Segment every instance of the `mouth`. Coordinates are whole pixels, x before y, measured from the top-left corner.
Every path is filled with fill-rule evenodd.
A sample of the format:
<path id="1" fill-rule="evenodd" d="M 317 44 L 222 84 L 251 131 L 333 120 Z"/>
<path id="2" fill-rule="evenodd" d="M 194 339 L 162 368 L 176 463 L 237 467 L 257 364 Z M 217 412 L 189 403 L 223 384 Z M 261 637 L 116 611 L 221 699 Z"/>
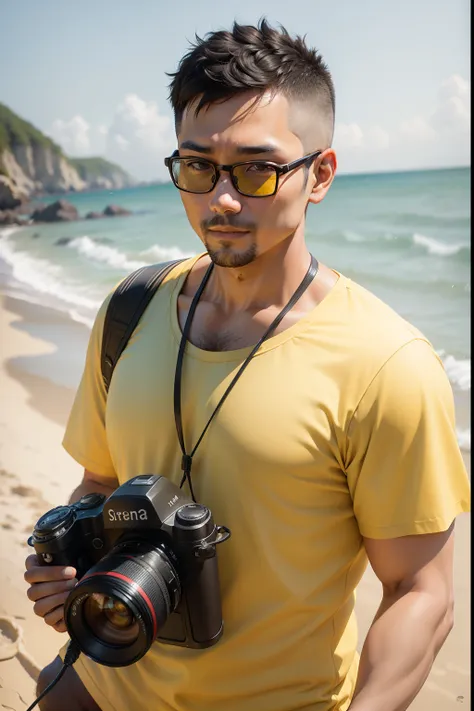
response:
<path id="1" fill-rule="evenodd" d="M 213 228 L 208 230 L 210 232 L 217 237 L 222 236 L 220 237 L 231 238 L 235 237 L 237 238 L 250 233 L 248 230 L 241 230 L 224 228 L 218 229 Z"/>

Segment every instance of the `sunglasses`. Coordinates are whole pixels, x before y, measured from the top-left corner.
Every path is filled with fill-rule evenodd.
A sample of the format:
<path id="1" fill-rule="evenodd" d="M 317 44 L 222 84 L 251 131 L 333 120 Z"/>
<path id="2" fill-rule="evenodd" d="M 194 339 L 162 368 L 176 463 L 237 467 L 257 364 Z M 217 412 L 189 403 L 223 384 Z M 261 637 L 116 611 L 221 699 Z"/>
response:
<path id="1" fill-rule="evenodd" d="M 314 160 L 323 152 L 319 150 L 285 165 L 267 161 L 251 161 L 241 162 L 230 165 L 218 165 L 206 159 L 193 156 L 179 156 L 179 152 L 175 151 L 170 157 L 165 158 L 164 163 L 168 167 L 172 181 L 177 188 L 182 191 L 197 194 L 211 193 L 219 179 L 221 171 L 228 172 L 234 187 L 238 193 L 248 197 L 269 197 L 275 195 L 278 189 L 280 176 Z"/>

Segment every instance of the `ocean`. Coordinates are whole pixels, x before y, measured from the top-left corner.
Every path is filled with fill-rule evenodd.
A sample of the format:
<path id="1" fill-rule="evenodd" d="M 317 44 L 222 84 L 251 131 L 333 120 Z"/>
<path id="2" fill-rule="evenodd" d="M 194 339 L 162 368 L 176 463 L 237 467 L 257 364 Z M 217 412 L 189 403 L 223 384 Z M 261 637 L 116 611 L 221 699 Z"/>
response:
<path id="1" fill-rule="evenodd" d="M 431 341 L 443 360 L 457 400 L 463 402 L 458 434 L 461 447 L 470 451 L 470 412 L 467 404 L 471 386 L 470 319 L 470 168 L 460 168 L 401 173 L 337 176 L 327 196 L 319 206 L 310 206 L 307 215 L 307 242 L 313 254 L 321 261 L 369 289 L 422 331 Z M 123 276 L 142 265 L 199 253 L 202 245 L 189 225 L 177 190 L 170 183 L 122 190 L 72 194 L 66 197 L 84 217 L 88 211 L 101 211 L 109 204 L 117 204 L 133 212 L 131 216 L 3 229 L 0 233 L 0 288 L 4 294 L 64 312 L 72 320 L 90 327 L 98 307 L 105 296 Z M 77 385 L 83 361 L 83 351 L 70 367 L 54 368 L 47 376 L 69 386 Z M 65 335 L 51 334 L 51 339 L 66 348 Z M 29 331 L 38 335 L 39 325 L 29 324 Z M 41 201 L 49 204 L 60 196 L 49 196 Z"/>

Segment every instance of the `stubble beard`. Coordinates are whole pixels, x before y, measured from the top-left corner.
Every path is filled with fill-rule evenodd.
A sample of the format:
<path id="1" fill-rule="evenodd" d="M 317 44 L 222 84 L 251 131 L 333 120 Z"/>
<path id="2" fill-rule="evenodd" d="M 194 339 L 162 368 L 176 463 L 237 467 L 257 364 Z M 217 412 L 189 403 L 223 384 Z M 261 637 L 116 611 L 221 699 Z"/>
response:
<path id="1" fill-rule="evenodd" d="M 252 243 L 248 248 L 241 252 L 235 252 L 233 249 L 234 245 L 233 242 L 221 241 L 221 247 L 217 249 L 211 248 L 206 240 L 205 245 L 212 262 L 217 266 L 228 268 L 238 268 L 243 267 L 255 261 L 257 254 L 257 247 L 255 243 Z"/>

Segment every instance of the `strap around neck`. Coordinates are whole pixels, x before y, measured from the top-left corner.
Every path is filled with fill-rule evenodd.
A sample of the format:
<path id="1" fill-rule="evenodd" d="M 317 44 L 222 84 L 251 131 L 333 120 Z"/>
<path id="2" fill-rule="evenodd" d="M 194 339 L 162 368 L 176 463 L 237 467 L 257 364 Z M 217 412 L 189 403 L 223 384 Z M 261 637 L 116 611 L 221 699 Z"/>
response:
<path id="1" fill-rule="evenodd" d="M 181 391 L 182 371 L 185 348 L 188 338 L 193 317 L 198 303 L 207 284 L 214 265 L 210 264 L 199 287 L 194 296 L 189 310 L 183 330 L 178 352 L 174 385 L 174 410 L 176 427 L 182 454 L 182 467 L 183 475 L 180 486 L 182 487 L 187 478 L 191 494 L 194 501 L 196 501 L 193 490 L 191 477 L 192 459 L 207 430 L 242 373 L 265 340 L 269 338 L 285 316 L 293 307 L 301 297 L 317 274 L 319 266 L 318 262 L 311 254 L 311 261 L 307 273 L 285 306 L 275 318 L 245 359 L 214 410 L 198 440 L 189 455 L 186 451 L 182 423 L 181 400 Z"/>

